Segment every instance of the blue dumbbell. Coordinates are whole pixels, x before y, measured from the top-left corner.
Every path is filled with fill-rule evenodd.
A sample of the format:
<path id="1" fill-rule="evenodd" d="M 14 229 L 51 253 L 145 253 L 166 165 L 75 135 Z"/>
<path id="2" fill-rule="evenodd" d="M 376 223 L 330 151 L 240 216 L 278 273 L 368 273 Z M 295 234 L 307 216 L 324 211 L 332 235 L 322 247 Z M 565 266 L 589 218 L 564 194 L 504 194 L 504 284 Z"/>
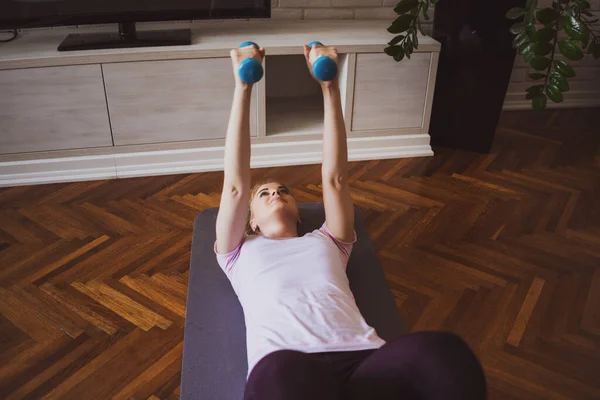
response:
<path id="1" fill-rule="evenodd" d="M 247 58 L 241 62 L 238 72 L 241 80 L 246 83 L 252 84 L 258 82 L 262 77 L 264 73 L 263 68 L 260 62 L 253 58 Z M 248 41 L 241 44 L 240 48 L 246 47 L 251 45 L 258 49 L 259 47 L 255 42 Z"/>
<path id="2" fill-rule="evenodd" d="M 314 62 L 313 67 L 313 75 L 318 79 L 322 81 L 328 81 L 332 80 L 337 76 L 338 68 L 336 62 L 330 58 L 325 56 L 321 56 Z M 308 47 L 312 49 L 312 45 L 319 45 L 323 46 L 323 44 L 317 41 L 313 41 L 308 44 Z"/>

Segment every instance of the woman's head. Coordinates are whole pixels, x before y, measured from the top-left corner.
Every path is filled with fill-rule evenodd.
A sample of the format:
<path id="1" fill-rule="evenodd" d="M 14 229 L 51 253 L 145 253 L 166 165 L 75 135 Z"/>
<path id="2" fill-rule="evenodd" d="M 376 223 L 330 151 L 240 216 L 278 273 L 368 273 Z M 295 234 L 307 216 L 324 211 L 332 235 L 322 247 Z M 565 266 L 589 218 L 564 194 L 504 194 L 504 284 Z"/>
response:
<path id="1" fill-rule="evenodd" d="M 265 231 L 276 232 L 281 232 L 284 227 L 291 229 L 292 226 L 296 228 L 296 223 L 299 222 L 299 212 L 296 201 L 290 189 L 284 184 L 272 179 L 266 179 L 255 184 L 251 191 L 249 213 L 246 228 L 246 232 L 251 235 L 261 233 Z"/>

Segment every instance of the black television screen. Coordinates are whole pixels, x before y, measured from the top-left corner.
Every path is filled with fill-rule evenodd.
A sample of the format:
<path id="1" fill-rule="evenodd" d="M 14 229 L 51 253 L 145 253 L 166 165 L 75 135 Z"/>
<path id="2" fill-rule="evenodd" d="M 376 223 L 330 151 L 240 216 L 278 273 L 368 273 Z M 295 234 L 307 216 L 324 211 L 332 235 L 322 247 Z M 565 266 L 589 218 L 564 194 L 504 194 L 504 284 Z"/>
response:
<path id="1" fill-rule="evenodd" d="M 235 18 L 254 18 L 270 16 L 270 0 L 0 0 L 0 29 L 18 29 L 35 27 L 88 24 L 129 22 L 206 19 Z"/>

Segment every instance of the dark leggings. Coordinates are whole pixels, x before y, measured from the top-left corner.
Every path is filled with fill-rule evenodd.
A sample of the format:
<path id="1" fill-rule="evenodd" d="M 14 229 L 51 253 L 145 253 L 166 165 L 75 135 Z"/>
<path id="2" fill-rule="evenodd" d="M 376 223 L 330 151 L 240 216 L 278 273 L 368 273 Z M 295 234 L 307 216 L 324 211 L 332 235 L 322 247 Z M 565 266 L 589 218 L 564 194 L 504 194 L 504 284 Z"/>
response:
<path id="1" fill-rule="evenodd" d="M 453 334 L 438 332 L 419 332 L 398 337 L 375 350 L 317 353 L 306 353 L 289 350 L 277 351 L 266 356 L 257 363 L 249 376 L 244 396 L 244 400 L 334 400 L 338 399 L 361 400 L 435 399 L 454 400 L 478 400 L 486 398 L 486 385 L 483 371 L 477 359 L 463 340 Z"/>

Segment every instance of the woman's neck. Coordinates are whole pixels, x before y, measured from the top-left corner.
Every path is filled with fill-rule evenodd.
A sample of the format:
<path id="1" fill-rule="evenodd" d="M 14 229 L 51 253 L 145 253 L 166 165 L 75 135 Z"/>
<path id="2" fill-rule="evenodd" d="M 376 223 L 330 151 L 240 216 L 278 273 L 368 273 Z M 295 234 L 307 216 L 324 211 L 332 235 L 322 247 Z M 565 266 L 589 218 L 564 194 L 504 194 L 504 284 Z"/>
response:
<path id="1" fill-rule="evenodd" d="M 275 221 L 268 225 L 263 228 L 261 226 L 261 232 L 264 237 L 271 239 L 282 239 L 298 237 L 297 227 L 296 223 L 289 222 L 285 223 L 283 221 L 278 223 Z"/>

